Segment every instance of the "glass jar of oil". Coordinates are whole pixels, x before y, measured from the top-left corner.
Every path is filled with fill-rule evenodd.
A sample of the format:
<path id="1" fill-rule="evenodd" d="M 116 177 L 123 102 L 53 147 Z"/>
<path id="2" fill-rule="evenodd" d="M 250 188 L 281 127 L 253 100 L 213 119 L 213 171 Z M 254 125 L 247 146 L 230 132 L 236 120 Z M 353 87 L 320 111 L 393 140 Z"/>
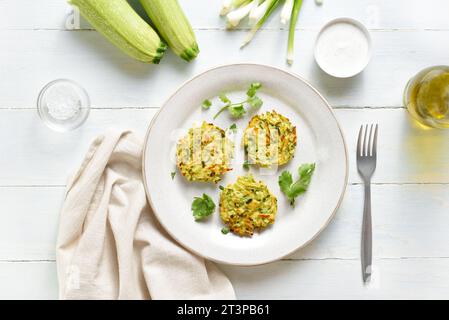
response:
<path id="1" fill-rule="evenodd" d="M 428 127 L 441 128 L 449 128 L 449 66 L 435 66 L 423 70 L 410 80 L 407 85 L 404 94 L 404 103 L 411 115 L 421 124 Z"/>

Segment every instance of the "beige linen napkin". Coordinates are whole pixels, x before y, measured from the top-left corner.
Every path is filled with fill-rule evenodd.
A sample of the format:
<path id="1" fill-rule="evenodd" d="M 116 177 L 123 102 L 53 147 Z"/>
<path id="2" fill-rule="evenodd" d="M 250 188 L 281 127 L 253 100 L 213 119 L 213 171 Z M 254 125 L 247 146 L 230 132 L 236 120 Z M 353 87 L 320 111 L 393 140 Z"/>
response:
<path id="1" fill-rule="evenodd" d="M 172 239 L 160 226 L 147 202 L 141 174 L 142 143 L 132 132 L 109 132 L 94 141 L 81 167 L 69 183 L 61 214 L 57 246 L 57 266 L 61 299 L 235 299 L 233 287 L 225 275 L 213 264 L 187 251 Z"/>

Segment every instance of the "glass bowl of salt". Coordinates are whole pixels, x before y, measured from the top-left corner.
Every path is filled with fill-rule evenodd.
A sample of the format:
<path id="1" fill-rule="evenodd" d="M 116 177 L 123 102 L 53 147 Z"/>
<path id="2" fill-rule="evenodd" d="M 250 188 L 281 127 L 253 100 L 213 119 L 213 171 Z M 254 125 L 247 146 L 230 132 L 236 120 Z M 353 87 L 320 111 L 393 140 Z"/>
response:
<path id="1" fill-rule="evenodd" d="M 41 91 L 38 97 L 37 106 L 39 116 L 48 127 L 59 132 L 64 132 L 75 129 L 82 125 L 86 120 L 90 111 L 90 102 L 88 94 L 82 87 L 72 80 L 64 79 L 58 79 L 47 84 Z"/>

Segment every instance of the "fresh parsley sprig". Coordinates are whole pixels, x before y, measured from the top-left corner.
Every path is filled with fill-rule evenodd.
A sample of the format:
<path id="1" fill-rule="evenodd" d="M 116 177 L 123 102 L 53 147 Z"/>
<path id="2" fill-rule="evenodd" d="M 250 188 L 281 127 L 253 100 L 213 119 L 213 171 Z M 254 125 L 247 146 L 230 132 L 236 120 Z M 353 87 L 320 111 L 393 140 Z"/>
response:
<path id="1" fill-rule="evenodd" d="M 283 171 L 279 178 L 278 182 L 281 190 L 287 197 L 293 207 L 295 203 L 295 198 L 302 194 L 306 192 L 311 181 L 311 179 L 315 169 L 315 163 L 311 164 L 305 164 L 301 165 L 298 169 L 299 178 L 297 181 L 293 182 L 292 174 L 288 171 Z"/>
<path id="2" fill-rule="evenodd" d="M 203 109 L 207 110 L 212 106 L 212 102 L 209 100 L 207 99 L 203 101 L 202 106 Z"/>
<path id="3" fill-rule="evenodd" d="M 257 91 L 263 86 L 258 82 L 253 82 L 249 87 L 247 91 L 247 96 L 246 100 L 237 103 L 233 103 L 225 94 L 220 94 L 219 99 L 225 104 L 217 113 L 214 117 L 215 120 L 221 113 L 227 110 L 233 118 L 238 119 L 244 116 L 247 112 L 246 106 L 256 109 L 260 108 L 263 104 L 262 99 L 257 96 Z M 205 109 L 209 109 L 212 103 L 208 100 L 204 100 L 202 107 Z"/>
<path id="4" fill-rule="evenodd" d="M 194 217 L 196 221 L 202 220 L 207 217 L 211 215 L 214 211 L 216 206 L 212 199 L 207 194 L 203 194 L 202 197 L 195 197 L 192 203 L 191 209 Z"/>
<path id="5" fill-rule="evenodd" d="M 229 130 L 233 132 L 234 133 L 238 132 L 237 131 L 237 126 L 234 122 L 229 128 Z"/>

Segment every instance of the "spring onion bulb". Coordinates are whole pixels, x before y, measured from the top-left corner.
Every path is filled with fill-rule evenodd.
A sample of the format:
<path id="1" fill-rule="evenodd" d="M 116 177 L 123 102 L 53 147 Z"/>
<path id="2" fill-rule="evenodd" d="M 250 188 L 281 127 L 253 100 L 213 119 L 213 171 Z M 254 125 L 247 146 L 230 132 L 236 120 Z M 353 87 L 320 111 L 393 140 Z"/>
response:
<path id="1" fill-rule="evenodd" d="M 257 32 L 262 26 L 268 18 L 273 12 L 276 9 L 280 2 L 280 0 L 267 0 L 268 4 L 267 9 L 265 13 L 259 21 L 255 24 L 242 44 L 241 47 L 242 48 L 248 44 L 254 37 Z"/>
<path id="2" fill-rule="evenodd" d="M 234 8 L 238 8 L 247 3 L 248 2 L 253 1 L 251 0 L 233 0 L 232 7 Z"/>
<path id="3" fill-rule="evenodd" d="M 222 5 L 220 11 L 220 16 L 224 16 L 228 14 L 231 11 L 235 9 L 237 9 L 251 0 L 223 0 Z"/>
<path id="4" fill-rule="evenodd" d="M 253 8 L 255 4 L 257 4 L 258 0 L 252 0 L 250 1 L 239 8 L 235 10 L 228 13 L 227 16 L 227 27 L 231 29 L 237 27 L 241 20 L 245 18 L 250 12 Z"/>
<path id="5" fill-rule="evenodd" d="M 233 1 L 234 0 L 223 0 L 222 5 L 220 11 L 220 16 L 223 16 L 227 14 L 232 9 Z"/>
<path id="6" fill-rule="evenodd" d="M 287 58 L 287 62 L 290 66 L 293 62 L 294 58 L 294 46 L 295 30 L 299 14 L 299 12 L 301 8 L 303 0 L 294 0 L 293 11 L 292 9 L 291 15 L 289 31 L 288 43 Z"/>
<path id="7" fill-rule="evenodd" d="M 249 19 L 250 25 L 255 25 L 263 16 L 267 10 L 270 0 L 262 0 L 262 3 L 258 2 L 260 3 L 256 6 L 254 6 L 249 15 Z"/>
<path id="8" fill-rule="evenodd" d="M 289 30 L 287 54 L 287 63 L 292 65 L 294 57 L 294 52 L 295 30 L 300 10 L 302 6 L 303 0 L 223 0 L 221 14 L 226 13 L 227 21 L 227 27 L 230 29 L 237 27 L 243 19 L 248 18 L 251 29 L 241 45 L 242 48 L 249 44 L 261 28 L 281 3 L 283 3 L 280 20 L 283 26 L 289 24 Z"/>
<path id="9" fill-rule="evenodd" d="M 281 14 L 281 24 L 286 26 L 289 21 L 292 13 L 294 2 L 294 0 L 285 0 L 285 3 L 282 9 Z"/>

